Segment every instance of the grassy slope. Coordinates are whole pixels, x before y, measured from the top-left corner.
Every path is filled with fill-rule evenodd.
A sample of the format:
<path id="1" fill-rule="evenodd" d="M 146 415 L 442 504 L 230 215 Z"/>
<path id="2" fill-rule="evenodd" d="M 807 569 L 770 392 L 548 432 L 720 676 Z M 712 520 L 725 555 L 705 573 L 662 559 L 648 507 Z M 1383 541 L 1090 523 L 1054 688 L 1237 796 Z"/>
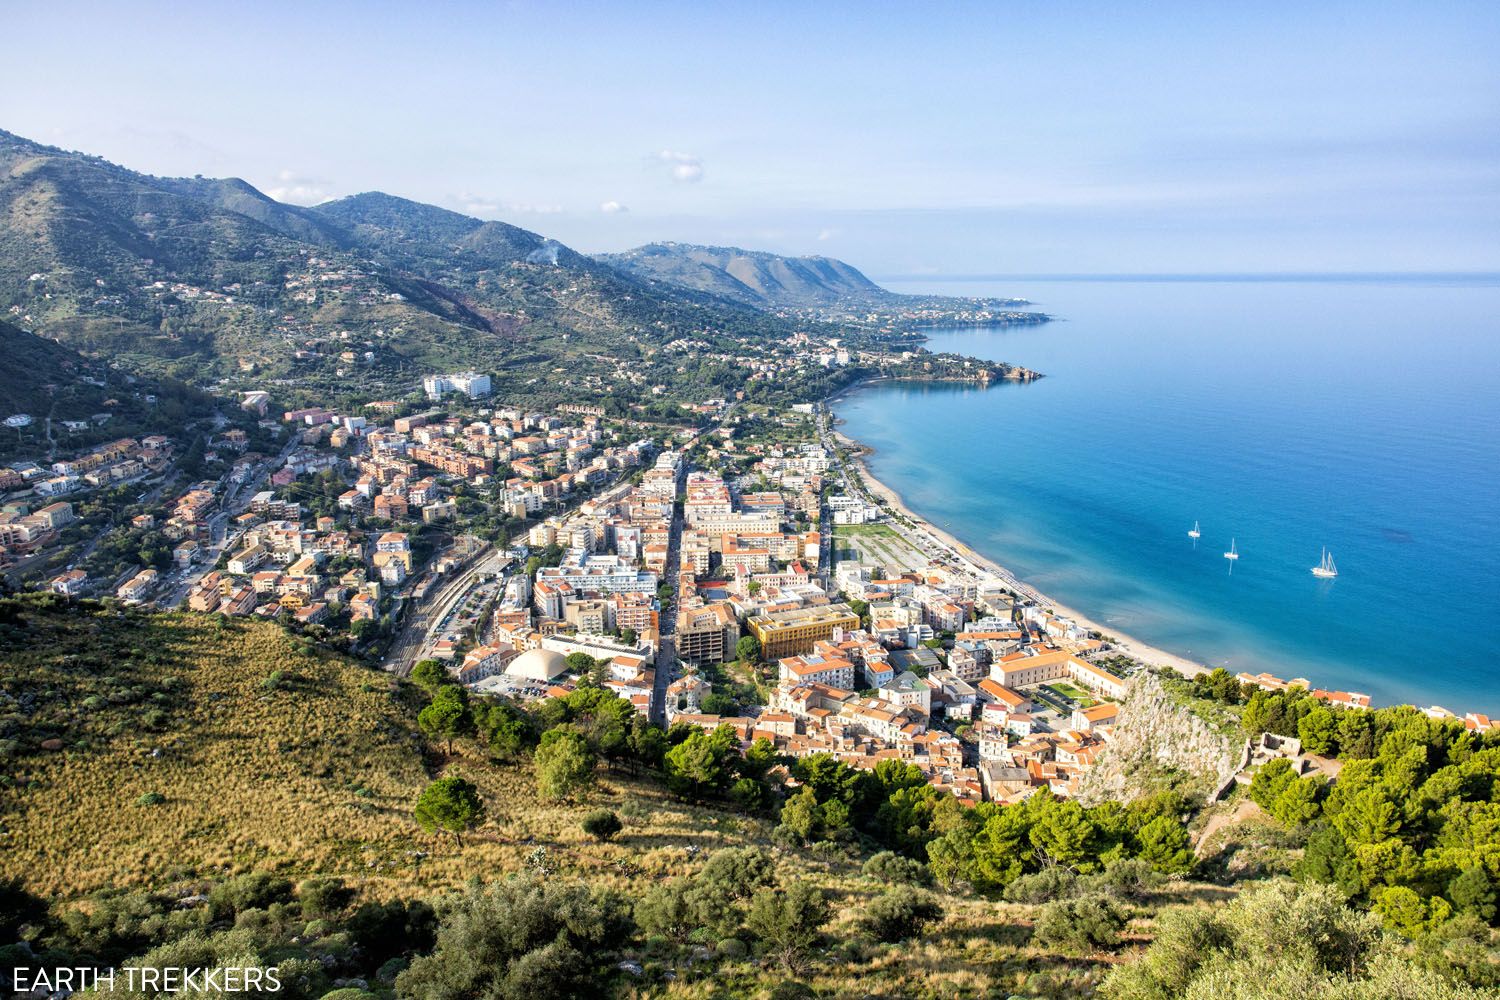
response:
<path id="1" fill-rule="evenodd" d="M 183 614 L 144 616 L 30 596 L 0 603 L 0 738 L 5 769 L 0 795 L 0 878 L 17 878 L 32 891 L 60 902 L 114 885 L 161 887 L 194 879 L 274 869 L 294 878 L 340 874 L 368 895 L 430 897 L 469 878 L 521 870 L 535 847 L 546 846 L 558 878 L 579 877 L 639 896 L 655 881 L 693 871 L 714 848 L 769 843 L 770 822 L 672 800 L 651 780 L 606 773 L 586 803 L 539 803 L 528 765 L 498 765 L 464 744 L 453 759 L 429 757 L 415 734 L 413 705 L 386 675 L 303 646 L 276 625 Z M 836 906 L 828 953 L 801 978 L 820 989 L 884 996 L 983 995 L 996 988 L 1043 996 L 1086 996 L 1120 954 L 1068 958 L 1028 943 L 1034 908 L 945 895 L 948 916 L 916 942 L 872 945 L 854 931 L 859 914 L 882 886 L 859 875 L 859 859 L 809 851 L 783 857 L 782 872 L 812 879 L 828 890 Z M 430 775 L 460 772 L 480 785 L 490 819 L 459 850 L 450 839 L 425 835 L 414 825 L 409 807 Z M 723 962 L 680 977 L 664 995 L 706 998 L 739 986 L 748 995 L 781 975 L 749 962 Z M 623 814 L 627 828 L 613 844 L 595 844 L 578 829 L 582 814 L 603 804 Z M 1158 903 L 1200 901 L 1222 890 L 1182 883 Z M 166 798 L 159 806 L 137 801 L 152 791 Z M 63 740 L 63 750 L 41 749 L 52 738 Z M 1143 922 L 1129 936 L 1143 940 Z"/>

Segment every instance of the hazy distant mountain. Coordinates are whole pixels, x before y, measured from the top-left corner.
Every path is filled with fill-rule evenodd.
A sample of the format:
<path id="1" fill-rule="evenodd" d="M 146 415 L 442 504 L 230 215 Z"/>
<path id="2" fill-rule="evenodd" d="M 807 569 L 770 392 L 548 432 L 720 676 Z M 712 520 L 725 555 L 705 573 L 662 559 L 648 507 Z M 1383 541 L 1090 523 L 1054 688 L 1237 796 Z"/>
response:
<path id="1" fill-rule="evenodd" d="M 0 131 L 0 315 L 86 351 L 104 351 L 191 378 L 242 371 L 275 374 L 289 371 L 293 358 L 326 358 L 321 375 L 342 378 L 346 349 L 391 373 L 413 366 L 534 364 L 585 350 L 635 349 L 630 343 L 661 343 L 709 327 L 779 337 L 788 332 L 779 321 L 698 292 L 645 282 L 533 232 L 378 193 L 361 194 L 312 208 L 282 204 L 239 179 L 159 178 L 131 171 L 96 157 L 49 147 Z"/>
<path id="2" fill-rule="evenodd" d="M 884 302 L 897 297 L 879 286 L 850 264 L 823 256 L 789 257 L 737 248 L 701 246 L 667 242 L 650 244 L 621 253 L 598 255 L 597 259 L 641 278 L 716 295 L 757 308 L 797 308 L 830 306 L 860 302 Z"/>

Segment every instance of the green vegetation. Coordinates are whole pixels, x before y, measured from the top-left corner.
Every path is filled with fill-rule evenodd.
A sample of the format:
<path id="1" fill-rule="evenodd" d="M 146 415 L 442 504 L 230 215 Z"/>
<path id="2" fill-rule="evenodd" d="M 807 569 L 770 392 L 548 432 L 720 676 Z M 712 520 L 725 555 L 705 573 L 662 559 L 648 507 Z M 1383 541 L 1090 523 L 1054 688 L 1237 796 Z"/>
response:
<path id="1" fill-rule="evenodd" d="M 1333 877 L 1274 884 L 1276 910 L 1294 915 L 1286 930 L 1267 917 L 1234 882 L 1212 887 L 1181 878 L 1194 863 L 1182 818 L 1187 804 L 1170 796 L 1090 808 L 1041 794 L 1016 807 L 960 807 L 894 760 L 867 774 L 820 756 L 790 763 L 799 788 L 783 787 L 774 747 L 762 740 L 742 753 L 726 731 L 651 727 L 608 690 L 590 686 L 530 707 L 473 695 L 460 702 L 440 675 L 402 684 L 267 624 L 187 615 L 152 615 L 25 594 L 0 600 L 0 735 L 6 754 L 0 814 L 8 845 L 0 860 L 0 930 L 65 963 L 236 964 L 246 955 L 282 970 L 285 996 L 323 998 L 340 980 L 376 997 L 571 995 L 688 997 L 785 995 L 1081 997 L 1201 996 L 1211 983 L 1253 983 L 1274 953 L 1307 982 L 1416 982 L 1435 996 L 1479 996 L 1456 983 L 1490 984 L 1495 891 L 1481 864 L 1461 870 L 1443 894 L 1449 913 L 1421 894 L 1383 893 L 1373 917 L 1330 880 L 1362 881 L 1362 860 L 1336 825 L 1310 824 L 1304 867 Z M 436 704 L 458 704 L 472 724 L 458 732 L 417 722 Z M 1261 781 L 1260 797 L 1280 802 L 1288 784 L 1274 772 Z M 98 801 L 133 810 L 130 824 L 91 806 Z M 1336 966 L 1320 958 L 1335 939 L 1349 961 Z"/>

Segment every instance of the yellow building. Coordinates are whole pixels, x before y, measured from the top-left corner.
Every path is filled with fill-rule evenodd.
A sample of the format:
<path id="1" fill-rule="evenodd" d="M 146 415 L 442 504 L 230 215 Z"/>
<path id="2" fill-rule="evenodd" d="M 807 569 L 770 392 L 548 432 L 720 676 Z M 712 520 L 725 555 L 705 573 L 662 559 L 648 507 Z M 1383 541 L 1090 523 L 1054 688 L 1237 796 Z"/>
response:
<path id="1" fill-rule="evenodd" d="M 807 608 L 750 617 L 747 623 L 748 631 L 760 642 L 763 659 L 774 660 L 811 652 L 815 643 L 832 638 L 836 630 L 851 631 L 860 627 L 860 619 L 847 605 L 836 604 L 823 607 Z"/>

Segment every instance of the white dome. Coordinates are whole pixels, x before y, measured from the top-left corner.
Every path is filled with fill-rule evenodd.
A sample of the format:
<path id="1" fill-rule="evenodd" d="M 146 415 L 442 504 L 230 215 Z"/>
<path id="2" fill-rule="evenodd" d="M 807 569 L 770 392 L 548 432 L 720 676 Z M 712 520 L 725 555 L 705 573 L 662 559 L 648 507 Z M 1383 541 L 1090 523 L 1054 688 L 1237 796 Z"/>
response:
<path id="1" fill-rule="evenodd" d="M 523 653 L 511 662 L 504 671 L 507 675 L 524 677 L 541 681 L 549 681 L 567 672 L 568 668 L 566 660 L 560 653 L 541 649 L 533 649 Z"/>

